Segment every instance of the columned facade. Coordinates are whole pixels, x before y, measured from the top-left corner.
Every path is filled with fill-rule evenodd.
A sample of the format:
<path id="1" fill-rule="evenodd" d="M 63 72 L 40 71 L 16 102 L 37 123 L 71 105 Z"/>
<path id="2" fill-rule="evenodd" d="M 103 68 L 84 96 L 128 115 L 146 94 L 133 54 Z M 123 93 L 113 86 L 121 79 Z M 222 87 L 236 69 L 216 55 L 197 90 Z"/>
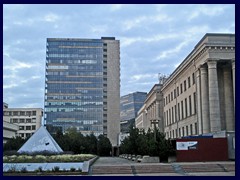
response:
<path id="1" fill-rule="evenodd" d="M 164 131 L 167 138 L 174 138 L 186 136 L 193 135 L 215 135 L 223 133 L 227 134 L 235 131 L 235 34 L 206 34 L 195 47 L 194 49 L 174 71 L 164 84 L 161 90 L 163 94 L 164 104 L 163 112 L 164 120 Z"/>
<path id="2" fill-rule="evenodd" d="M 234 106 L 234 116 L 235 114 L 235 59 L 233 59 L 232 62 L 232 73 L 233 87 L 233 92 Z"/>
<path id="3" fill-rule="evenodd" d="M 209 110 L 210 118 L 211 132 L 214 132 L 221 131 L 220 111 L 219 96 L 218 82 L 217 71 L 217 64 L 216 60 L 209 60 L 208 63 L 208 72 L 209 90 Z"/>
<path id="4" fill-rule="evenodd" d="M 206 66 L 202 66 L 200 69 L 201 73 L 201 90 L 202 110 L 201 115 L 202 113 L 202 133 L 209 133 L 210 131 L 210 127 L 209 110 L 209 104 L 208 87 L 208 79 L 207 68 Z"/>
<path id="5" fill-rule="evenodd" d="M 140 110 L 139 109 L 138 115 L 135 121 L 136 128 L 143 129 L 145 130 L 145 133 L 149 128 L 152 129 L 157 128 L 161 131 L 159 132 L 164 132 L 163 122 L 162 118 L 163 120 L 162 113 L 163 115 L 162 95 L 160 91 L 161 85 L 159 84 L 155 84 L 148 94 L 144 103 L 144 104 Z"/>

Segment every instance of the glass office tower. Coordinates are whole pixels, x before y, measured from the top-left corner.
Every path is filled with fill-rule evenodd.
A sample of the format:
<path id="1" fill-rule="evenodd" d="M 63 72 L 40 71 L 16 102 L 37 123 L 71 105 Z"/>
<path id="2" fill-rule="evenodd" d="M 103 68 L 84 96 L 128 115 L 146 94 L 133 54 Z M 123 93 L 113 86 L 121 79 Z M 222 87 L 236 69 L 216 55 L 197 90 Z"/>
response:
<path id="1" fill-rule="evenodd" d="M 64 132 L 70 127 L 74 127 L 83 134 L 89 134 L 92 132 L 97 136 L 101 134 L 107 135 L 114 145 L 117 138 L 119 126 L 117 122 L 120 118 L 119 113 L 119 105 L 114 105 L 120 101 L 120 66 L 119 41 L 111 37 L 107 37 L 99 39 L 78 39 L 56 38 L 47 38 L 45 93 L 45 123 L 51 133 L 56 132 L 56 128 L 60 129 Z"/>
<path id="2" fill-rule="evenodd" d="M 121 121 L 135 119 L 139 110 L 143 105 L 146 98 L 147 94 L 146 92 L 135 92 L 127 95 L 122 96 L 120 99 L 120 108 L 121 112 L 120 115 Z"/>

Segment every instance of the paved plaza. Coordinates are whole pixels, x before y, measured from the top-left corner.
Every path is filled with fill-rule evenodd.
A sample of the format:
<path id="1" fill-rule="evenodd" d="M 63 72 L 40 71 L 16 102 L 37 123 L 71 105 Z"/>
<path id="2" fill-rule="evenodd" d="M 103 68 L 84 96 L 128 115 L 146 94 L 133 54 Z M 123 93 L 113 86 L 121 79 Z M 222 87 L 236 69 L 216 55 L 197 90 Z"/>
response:
<path id="1" fill-rule="evenodd" d="M 91 167 L 89 173 L 90 176 L 235 176 L 235 161 L 201 162 L 196 162 L 188 163 L 190 162 L 178 163 L 179 162 L 171 163 L 139 163 L 125 159 L 117 157 L 100 157 Z"/>

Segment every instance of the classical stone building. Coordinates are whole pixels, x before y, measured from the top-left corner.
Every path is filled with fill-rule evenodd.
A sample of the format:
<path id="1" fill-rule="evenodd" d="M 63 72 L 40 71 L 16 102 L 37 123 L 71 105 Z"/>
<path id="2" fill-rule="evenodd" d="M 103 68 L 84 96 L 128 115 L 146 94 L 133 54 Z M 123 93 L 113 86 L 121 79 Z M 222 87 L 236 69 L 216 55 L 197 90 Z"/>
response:
<path id="1" fill-rule="evenodd" d="M 185 136 L 215 134 L 222 132 L 226 133 L 235 131 L 235 34 L 213 34 L 207 33 L 198 43 L 193 50 L 175 70 L 165 82 L 161 90 L 163 94 L 164 102 L 163 114 L 164 118 L 164 130 L 167 138 L 176 138 Z"/>
<path id="2" fill-rule="evenodd" d="M 162 118 L 163 112 L 162 113 L 163 107 L 163 96 L 160 90 L 162 86 L 162 84 L 155 84 L 148 94 L 144 103 L 144 104 L 138 112 L 138 115 L 136 119 L 135 120 L 135 124 L 136 128 L 142 129 L 145 131 L 146 131 L 150 128 L 154 129 L 154 125 L 157 128 L 159 128 L 161 132 L 164 132 L 163 125 L 163 116 Z"/>

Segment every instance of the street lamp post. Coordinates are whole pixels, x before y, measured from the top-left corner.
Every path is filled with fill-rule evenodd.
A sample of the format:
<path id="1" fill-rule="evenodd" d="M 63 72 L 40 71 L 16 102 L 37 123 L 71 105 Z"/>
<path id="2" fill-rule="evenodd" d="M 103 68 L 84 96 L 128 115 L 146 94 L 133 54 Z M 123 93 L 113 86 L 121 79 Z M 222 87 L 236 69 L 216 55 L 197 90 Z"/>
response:
<path id="1" fill-rule="evenodd" d="M 153 120 L 151 120 L 151 124 L 155 125 L 154 126 L 154 140 L 156 143 L 156 124 L 159 122 L 155 119 Z"/>

